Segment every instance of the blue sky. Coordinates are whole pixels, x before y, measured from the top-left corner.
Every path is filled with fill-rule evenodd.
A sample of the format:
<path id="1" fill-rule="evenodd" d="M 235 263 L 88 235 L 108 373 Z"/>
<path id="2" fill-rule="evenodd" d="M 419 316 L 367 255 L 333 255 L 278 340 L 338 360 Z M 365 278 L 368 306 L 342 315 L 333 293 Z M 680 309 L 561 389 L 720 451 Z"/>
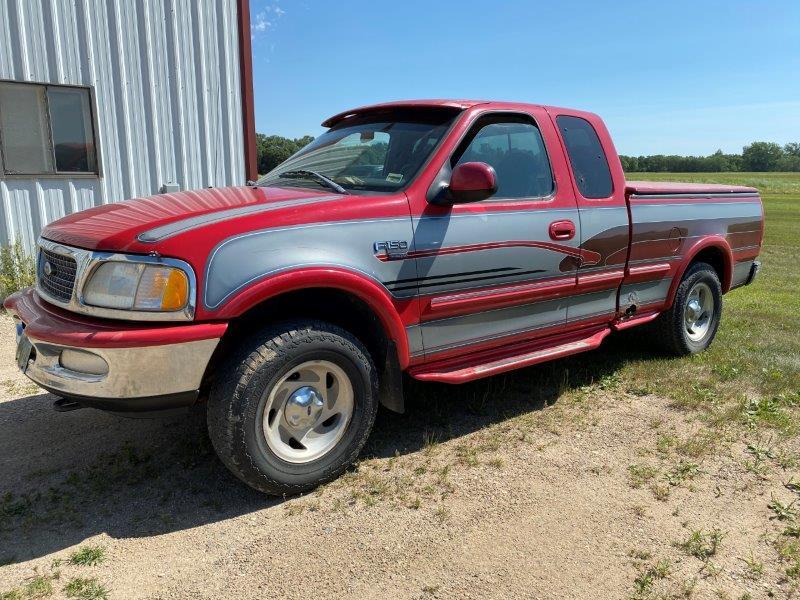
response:
<path id="1" fill-rule="evenodd" d="M 800 1 L 776 0 L 765 3 L 729 1 L 595 2 L 431 0 L 338 0 L 251 0 L 257 131 L 288 136 L 319 135 L 322 119 L 348 108 L 383 101 L 412 98 L 469 98 L 510 100 L 575 107 L 599 113 L 607 122 L 620 154 L 708 154 L 720 148 L 727 152 L 740 152 L 743 145 L 758 140 L 779 142 L 800 141 Z"/>

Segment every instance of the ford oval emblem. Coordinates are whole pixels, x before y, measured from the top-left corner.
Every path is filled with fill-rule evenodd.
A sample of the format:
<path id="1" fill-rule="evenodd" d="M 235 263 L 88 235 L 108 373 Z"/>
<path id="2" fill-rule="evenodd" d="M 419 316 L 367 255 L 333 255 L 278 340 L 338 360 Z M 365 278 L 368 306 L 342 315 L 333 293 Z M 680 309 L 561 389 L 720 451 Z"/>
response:
<path id="1" fill-rule="evenodd" d="M 54 269 L 52 265 L 49 261 L 45 261 L 44 265 L 43 266 L 43 271 L 46 276 L 52 276 L 54 272 Z"/>

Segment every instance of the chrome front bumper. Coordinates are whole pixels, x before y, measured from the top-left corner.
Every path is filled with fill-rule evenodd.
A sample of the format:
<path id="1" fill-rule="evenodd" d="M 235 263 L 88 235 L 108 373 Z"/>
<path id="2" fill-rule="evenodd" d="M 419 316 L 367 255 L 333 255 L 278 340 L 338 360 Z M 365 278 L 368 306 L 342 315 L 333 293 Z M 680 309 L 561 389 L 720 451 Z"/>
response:
<path id="1" fill-rule="evenodd" d="M 27 337 L 21 327 L 21 323 L 17 322 L 18 340 L 18 366 L 28 378 L 47 390 L 85 405 L 120 412 L 147 412 L 192 405 L 196 400 L 206 368 L 219 340 L 211 339 L 166 345 L 131 348 L 79 348 L 45 342 Z"/>
<path id="2" fill-rule="evenodd" d="M 88 319 L 53 307 L 42 301 L 31 288 L 7 297 L 4 305 L 14 319 L 17 338 L 17 365 L 26 376 L 45 389 L 83 405 L 119 412 L 149 412 L 191 405 L 196 401 L 209 363 L 227 327 L 226 323 L 170 324 L 130 324 Z"/>
<path id="3" fill-rule="evenodd" d="M 198 390 L 207 365 L 219 341 L 215 339 L 203 340 L 175 344 L 134 348 L 78 348 L 54 344 L 29 338 L 33 351 L 18 365 L 31 380 L 45 388 L 69 397 L 85 397 L 129 399 L 133 402 L 140 397 L 167 396 Z M 18 346 L 22 343 L 23 331 L 18 342 Z"/>

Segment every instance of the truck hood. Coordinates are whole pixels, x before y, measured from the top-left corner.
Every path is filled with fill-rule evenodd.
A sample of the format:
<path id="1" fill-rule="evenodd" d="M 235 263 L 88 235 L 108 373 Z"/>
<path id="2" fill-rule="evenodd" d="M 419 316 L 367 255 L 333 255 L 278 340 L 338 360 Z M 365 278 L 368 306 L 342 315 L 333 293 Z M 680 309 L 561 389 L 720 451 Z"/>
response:
<path id="1" fill-rule="evenodd" d="M 104 205 L 69 215 L 48 225 L 43 229 L 42 237 L 52 241 L 90 250 L 116 251 L 136 245 L 137 241 L 156 242 L 161 236 L 174 235 L 189 227 L 197 227 L 209 222 L 228 219 L 264 211 L 316 203 L 341 197 L 327 192 L 318 192 L 308 189 L 290 189 L 274 187 L 229 187 L 216 188 L 157 195 Z"/>

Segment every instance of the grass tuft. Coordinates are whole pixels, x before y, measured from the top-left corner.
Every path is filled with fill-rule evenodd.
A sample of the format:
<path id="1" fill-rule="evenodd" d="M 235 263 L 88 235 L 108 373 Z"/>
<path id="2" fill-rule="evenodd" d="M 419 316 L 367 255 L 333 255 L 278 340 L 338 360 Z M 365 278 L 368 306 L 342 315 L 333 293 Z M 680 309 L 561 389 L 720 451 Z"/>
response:
<path id="1" fill-rule="evenodd" d="M 101 584 L 94 578 L 89 578 L 77 577 L 70 580 L 65 586 L 63 590 L 67 598 L 74 598 L 78 600 L 107 600 L 109 592 L 107 588 Z"/>
<path id="2" fill-rule="evenodd" d="M 715 528 L 708 532 L 701 530 L 693 530 L 685 541 L 676 545 L 689 555 L 697 558 L 701 560 L 706 561 L 716 554 L 721 544 L 724 535 L 720 529 Z"/>
<path id="3" fill-rule="evenodd" d="M 83 546 L 77 551 L 72 553 L 69 559 L 69 563 L 73 565 L 84 566 L 94 566 L 99 564 L 105 560 L 105 549 L 100 546 Z"/>
<path id="4" fill-rule="evenodd" d="M 41 575 L 36 575 L 25 587 L 26 598 L 33 599 L 44 598 L 50 596 L 53 592 L 52 577 Z"/>
<path id="5" fill-rule="evenodd" d="M 639 570 L 638 574 L 634 581 L 634 593 L 631 600 L 644 600 L 650 598 L 654 586 L 658 581 L 666 578 L 670 573 L 672 568 L 671 564 L 668 560 L 664 559 Z"/>
<path id="6" fill-rule="evenodd" d="M 4 299 L 9 295 L 22 289 L 33 285 L 35 281 L 35 259 L 25 252 L 19 240 L 12 245 L 0 248 L 0 300 Z"/>
<path id="7" fill-rule="evenodd" d="M 773 516 L 769 519 L 776 519 L 780 521 L 794 521 L 797 515 L 797 511 L 794 507 L 796 501 L 786 504 L 773 497 L 767 507 L 773 512 Z"/>
<path id="8" fill-rule="evenodd" d="M 657 476 L 659 472 L 657 468 L 650 465 L 639 464 L 629 465 L 628 471 L 629 475 L 629 483 L 632 488 L 639 488 L 651 481 Z"/>

